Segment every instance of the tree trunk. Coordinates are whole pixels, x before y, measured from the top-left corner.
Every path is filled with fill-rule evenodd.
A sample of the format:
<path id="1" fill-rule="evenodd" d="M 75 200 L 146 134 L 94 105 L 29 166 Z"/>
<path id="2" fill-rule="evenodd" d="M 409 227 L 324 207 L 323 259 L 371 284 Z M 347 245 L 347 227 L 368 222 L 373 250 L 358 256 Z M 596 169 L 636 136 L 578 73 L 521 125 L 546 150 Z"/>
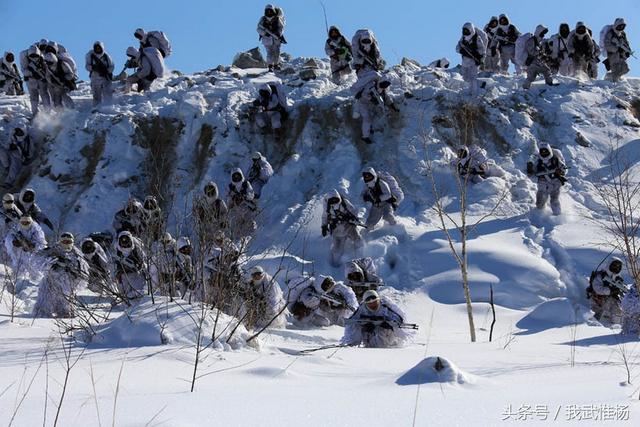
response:
<path id="1" fill-rule="evenodd" d="M 461 255 L 462 261 L 461 265 L 462 281 L 467 311 L 470 333 L 471 342 L 476 342 L 476 336 L 472 308 L 472 304 L 468 279 L 467 262 L 467 249 L 466 245 L 467 239 L 466 226 L 465 221 L 466 219 L 463 215 L 463 222 L 461 231 L 462 243 Z"/>

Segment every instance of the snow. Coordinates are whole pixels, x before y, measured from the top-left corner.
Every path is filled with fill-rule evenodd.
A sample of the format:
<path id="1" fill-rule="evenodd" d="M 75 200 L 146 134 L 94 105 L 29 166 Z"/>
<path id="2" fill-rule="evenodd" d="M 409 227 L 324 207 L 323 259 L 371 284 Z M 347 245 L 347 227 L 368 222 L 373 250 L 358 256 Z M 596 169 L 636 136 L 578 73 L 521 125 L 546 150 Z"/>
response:
<path id="1" fill-rule="evenodd" d="M 605 208 L 598 202 L 594 188 L 607 170 L 610 150 L 618 145 L 625 158 L 637 161 L 638 121 L 629 105 L 639 97 L 640 80 L 630 79 L 616 86 L 606 81 L 587 82 L 561 77 L 558 88 L 535 84 L 528 93 L 519 89 L 523 77 L 486 77 L 487 87 L 481 99 L 469 100 L 457 71 L 395 66 L 389 72 L 394 97 L 402 113 L 375 122 L 374 145 L 368 146 L 359 141 L 359 121 L 353 119 L 349 83 L 338 87 L 329 81 L 327 61 L 320 60 L 319 79 L 305 82 L 285 73 L 278 77 L 288 91 L 292 114 L 282 141 L 262 134 L 246 118 L 245 105 L 255 98 L 259 84 L 277 79 L 263 70 L 208 71 L 192 75 L 164 77 L 147 95 L 118 95 L 114 105 L 92 110 L 88 85 L 84 82 L 74 97 L 78 110 L 37 117 L 32 128 L 41 153 L 24 182 L 37 190 L 39 202 L 60 230 L 69 230 L 80 236 L 109 228 L 114 213 L 130 196 L 145 197 L 153 183 L 160 183 L 163 208 L 171 210 L 169 229 L 181 228 L 192 199 L 209 179 L 217 182 L 224 193 L 230 171 L 258 149 L 270 160 L 276 172 L 261 196 L 260 233 L 251 243 L 251 264 L 259 263 L 272 275 L 282 262 L 289 277 L 304 271 L 343 278 L 343 270 L 328 265 L 329 240 L 320 237 L 323 196 L 335 187 L 347 194 L 363 214 L 361 171 L 367 166 L 388 171 L 398 178 L 407 198 L 398 210 L 399 224 L 368 232 L 364 255 L 372 257 L 387 285 L 381 292 L 407 312 L 407 321 L 421 325 L 414 343 L 398 349 L 339 348 L 299 356 L 299 350 L 339 343 L 343 328 L 269 330 L 250 346 L 244 342 L 249 332 L 239 327 L 234 343 L 226 345 L 225 335 L 205 351 L 194 393 L 189 392 L 193 370 L 196 309 L 183 302 L 146 301 L 128 310 L 115 309 L 93 338 L 72 371 L 61 413 L 61 425 L 201 425 L 213 422 L 218 425 L 411 425 L 415 414 L 415 425 L 521 425 L 514 417 L 502 421 L 506 406 L 546 405 L 552 418 L 567 422 L 571 405 L 627 405 L 632 424 L 640 415 L 635 384 L 622 386 L 627 376 L 619 353 L 623 345 L 633 355 L 638 341 L 620 341 L 617 329 L 609 330 L 591 320 L 584 291 L 589 273 L 609 252 L 603 244 L 607 240 L 595 220 L 606 218 Z M 0 306 L 0 418 L 6 425 L 25 393 L 12 425 L 41 425 L 47 401 L 47 424 L 53 420 L 64 376 L 64 357 L 55 321 L 28 316 L 37 291 L 32 283 L 22 285 L 15 322 L 9 320 L 10 295 L 3 291 Z M 434 212 L 430 183 L 424 175 L 426 158 L 432 159 L 438 181 L 448 193 L 446 207 L 453 217 L 460 215 L 449 163 L 459 141 L 454 126 L 465 102 L 475 118 L 474 139 L 505 173 L 469 188 L 470 223 L 484 216 L 505 190 L 509 193 L 498 214 L 474 229 L 469 241 L 470 278 L 478 342 L 470 344 L 460 276 Z M 570 168 L 562 196 L 563 215 L 531 212 L 536 187 L 524 174 L 525 163 L 543 140 L 561 150 Z M 29 115 L 28 99 L 0 97 L 2 134 Z M 491 317 L 488 286 L 493 285 L 497 319 L 492 342 L 488 341 Z M 430 370 L 438 356 L 446 364 L 444 374 L 434 376 Z M 287 65 L 299 70 L 308 58 L 296 58 Z M 577 131 L 591 143 L 588 148 L 575 142 Z M 71 354 L 79 355 L 83 345 L 77 344 Z M 530 424 L 547 423 L 534 416 Z"/>

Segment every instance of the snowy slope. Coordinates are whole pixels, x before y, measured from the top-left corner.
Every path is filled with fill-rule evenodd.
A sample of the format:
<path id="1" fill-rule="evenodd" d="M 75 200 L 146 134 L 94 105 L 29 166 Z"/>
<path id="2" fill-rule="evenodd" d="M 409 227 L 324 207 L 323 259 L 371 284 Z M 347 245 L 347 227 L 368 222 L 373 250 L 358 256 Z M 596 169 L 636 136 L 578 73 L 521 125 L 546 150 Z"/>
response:
<path id="1" fill-rule="evenodd" d="M 638 156 L 639 124 L 631 106 L 639 96 L 640 81 L 632 79 L 618 86 L 602 81 L 586 83 L 564 77 L 558 87 L 537 86 L 525 94 L 519 87 L 518 77 L 488 78 L 486 94 L 463 109 L 465 85 L 455 71 L 435 72 L 410 65 L 391 68 L 392 92 L 402 112 L 376 124 L 375 144 L 368 146 L 359 141 L 359 122 L 352 118 L 349 85 L 338 87 L 328 80 L 327 63 L 320 60 L 321 78 L 304 83 L 285 73 L 281 78 L 287 88 L 293 112 L 282 141 L 261 133 L 247 120 L 244 106 L 257 95 L 257 85 L 275 77 L 258 70 L 210 71 L 196 75 L 167 77 L 151 94 L 119 96 L 115 104 L 92 113 L 87 85 L 81 85 L 76 110 L 36 119 L 35 126 L 42 153 L 26 181 L 38 191 L 38 198 L 59 228 L 81 235 L 109 228 L 113 214 L 129 196 L 160 195 L 164 209 L 171 209 L 170 228 L 183 228 L 192 198 L 210 178 L 225 188 L 230 171 L 257 149 L 270 158 L 276 173 L 262 194 L 259 236 L 252 242 L 251 252 L 272 273 L 291 242 L 285 261 L 290 271 L 309 270 L 342 278 L 343 272 L 327 264 L 329 241 L 319 236 L 323 194 L 338 187 L 362 209 L 360 173 L 366 165 L 386 170 L 397 176 L 407 196 L 399 210 L 400 224 L 370 232 L 364 253 L 374 258 L 389 287 L 385 292 L 407 309 L 409 320 L 422 324 L 416 344 L 404 349 L 383 350 L 341 349 L 298 358 L 287 351 L 332 343 L 340 338 L 342 329 L 274 331 L 263 339 L 260 351 L 249 349 L 212 355 L 204 370 L 213 372 L 199 383 L 195 395 L 188 394 L 190 351 L 182 340 L 162 347 L 143 345 L 90 348 L 76 372 L 73 393 L 66 404 L 66 426 L 97 421 L 88 371 L 90 359 L 99 381 L 97 394 L 103 423 L 111 420 L 116 377 L 125 356 L 124 377 L 116 413 L 117 425 L 144 425 L 165 407 L 153 422 L 174 425 L 198 425 L 214 420 L 221 425 L 280 425 L 304 420 L 309 425 L 410 425 L 423 373 L 418 363 L 426 356 L 444 356 L 464 371 L 464 384 L 423 383 L 420 390 L 416 425 L 498 425 L 505 405 L 548 405 L 553 415 L 558 405 L 629 404 L 635 387 L 618 385 L 626 376 L 620 365 L 615 336 L 607 329 L 584 322 L 589 317 L 584 294 L 586 276 L 605 255 L 604 237 L 592 220 L 605 217 L 593 191 L 615 141 L 631 156 Z M 424 169 L 427 157 L 434 160 L 439 181 L 452 182 L 448 164 L 460 141 L 455 128 L 462 110 L 474 116 L 473 138 L 506 173 L 473 187 L 469 196 L 471 219 L 482 217 L 505 190 L 509 192 L 499 214 L 476 229 L 470 242 L 470 278 L 480 342 L 469 348 L 460 277 L 432 208 L 433 196 Z M 22 317 L 16 325 L 1 319 L 0 334 L 4 348 L 0 360 L 0 413 L 13 412 L 23 367 L 35 373 L 52 323 Z M 536 188 L 523 172 L 526 161 L 543 140 L 562 150 L 570 168 L 562 199 L 564 214 L 558 218 L 529 212 Z M 20 410 L 18 426 L 41 423 L 45 388 L 40 379 Z M 0 98 L 4 130 L 28 114 L 27 100 Z M 493 283 L 499 318 L 493 343 L 487 343 L 489 285 Z M 591 142 L 587 148 L 577 143 L 577 131 Z M 452 192 L 449 209 L 455 216 L 456 198 Z M 576 367 L 570 367 L 571 349 L 576 349 Z M 289 64 L 298 69 L 305 60 L 300 58 Z M 569 345 L 575 332 L 578 346 Z M 631 418 L 640 413 L 633 404 Z M 59 365 L 51 370 L 60 377 Z"/>

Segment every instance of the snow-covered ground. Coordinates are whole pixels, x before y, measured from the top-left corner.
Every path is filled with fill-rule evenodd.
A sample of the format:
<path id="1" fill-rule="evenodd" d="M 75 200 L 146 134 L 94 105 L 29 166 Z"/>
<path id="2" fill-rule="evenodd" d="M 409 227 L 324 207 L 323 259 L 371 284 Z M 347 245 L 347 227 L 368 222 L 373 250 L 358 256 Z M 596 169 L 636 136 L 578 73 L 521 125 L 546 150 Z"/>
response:
<path id="1" fill-rule="evenodd" d="M 115 104 L 92 112 L 87 84 L 74 96 L 78 110 L 38 118 L 33 125 L 42 153 L 25 180 L 37 190 L 39 201 L 58 228 L 81 236 L 110 227 L 112 215 L 132 195 L 143 198 L 153 187 L 161 196 L 172 230 L 183 227 L 192 198 L 210 178 L 226 187 L 230 171 L 257 149 L 268 157 L 276 170 L 261 199 L 260 231 L 249 251 L 272 274 L 283 259 L 290 274 L 303 270 L 343 277 L 343 272 L 328 265 L 329 240 L 319 236 L 323 194 L 338 187 L 364 211 L 360 198 L 362 169 L 367 165 L 393 173 L 405 189 L 406 199 L 399 209 L 399 224 L 369 232 L 365 254 L 373 257 L 388 286 L 383 293 L 400 305 L 420 328 L 413 345 L 396 349 L 341 348 L 300 355 L 296 351 L 338 342 L 343 328 L 271 330 L 252 346 L 215 344 L 205 352 L 194 393 L 190 393 L 195 338 L 187 311 L 170 304 L 146 305 L 130 312 L 115 311 L 71 371 L 58 425 L 315 425 L 519 425 L 583 420 L 581 425 L 599 425 L 596 416 L 635 424 L 639 420 L 637 342 L 620 342 L 617 332 L 591 321 L 584 291 L 588 274 L 609 252 L 597 221 L 607 217 L 594 192 L 614 146 L 635 164 L 640 159 L 637 103 L 640 81 L 632 79 L 618 85 L 561 78 L 559 87 L 536 85 L 527 93 L 518 88 L 522 78 L 500 77 L 489 79 L 482 99 L 469 101 L 456 71 L 432 71 L 409 65 L 391 68 L 392 91 L 401 112 L 376 123 L 373 146 L 359 142 L 359 122 L 353 119 L 349 85 L 337 86 L 329 81 L 326 62 L 320 61 L 320 77 L 307 83 L 283 73 L 293 110 L 283 139 L 261 134 L 247 119 L 245 105 L 257 95 L 257 85 L 275 77 L 260 70 L 211 71 L 195 75 L 166 77 L 150 94 L 118 96 Z M 0 322 L 0 419 L 8 424 L 17 407 L 13 425 L 52 424 L 64 381 L 65 357 L 53 321 L 28 317 L 36 288 L 28 284 L 20 294 L 20 310 L 14 322 L 8 318 L 8 294 L 3 294 Z M 432 207 L 434 202 L 429 181 L 424 175 L 426 158 L 433 160 L 438 182 L 453 182 L 449 162 L 460 140 L 455 130 L 463 112 L 473 117 L 472 137 L 506 173 L 470 188 L 469 212 L 472 220 L 486 214 L 505 190 L 509 193 L 498 214 L 475 229 L 470 241 L 470 281 L 479 343 L 470 344 L 460 276 Z M 525 162 L 543 140 L 560 149 L 570 167 L 562 197 L 563 215 L 530 213 L 536 186 L 524 175 Z M 0 98 L 3 131 L 29 114 L 27 98 Z M 488 303 L 490 283 L 495 291 L 497 321 L 492 342 L 488 342 L 491 315 Z M 630 358 L 631 382 L 628 386 L 622 352 Z M 431 367 L 440 356 L 446 368 L 436 373 Z M 457 203 L 452 191 L 448 210 L 455 216 Z M 299 69 L 306 59 L 295 59 L 289 65 Z M 72 352 L 71 361 L 85 348 L 77 345 Z"/>

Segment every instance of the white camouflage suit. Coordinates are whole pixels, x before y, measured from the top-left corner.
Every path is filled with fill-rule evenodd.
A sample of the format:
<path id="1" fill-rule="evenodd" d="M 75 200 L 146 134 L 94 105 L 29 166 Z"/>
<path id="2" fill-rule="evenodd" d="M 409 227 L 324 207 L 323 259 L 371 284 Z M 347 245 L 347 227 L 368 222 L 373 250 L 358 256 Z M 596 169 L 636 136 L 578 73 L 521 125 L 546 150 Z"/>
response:
<path id="1" fill-rule="evenodd" d="M 7 172 L 4 182 L 5 186 L 10 187 L 14 185 L 25 163 L 29 160 L 31 148 L 31 142 L 26 125 L 19 125 L 14 129 L 9 138 L 3 138 L 0 147 L 0 164 Z M 18 136 L 15 132 L 16 128 L 22 130 L 22 135 Z"/>
<path id="2" fill-rule="evenodd" d="M 607 325 L 612 324 L 620 324 L 622 315 L 620 300 L 615 295 L 612 291 L 612 287 L 617 286 L 625 288 L 624 281 L 622 277 L 619 273 L 615 273 L 610 270 L 610 266 L 613 261 L 622 261 L 617 258 L 613 258 L 608 268 L 597 271 L 595 276 L 591 284 L 594 294 L 591 298 L 591 308 L 594 313 L 596 319 L 602 323 Z"/>
<path id="3" fill-rule="evenodd" d="M 548 200 L 554 215 L 561 215 L 561 207 L 559 199 L 561 189 L 563 185 L 562 180 L 558 175 L 558 171 L 562 173 L 566 172 L 566 165 L 563 157 L 560 151 L 552 148 L 546 144 L 552 155 L 544 159 L 538 154 L 536 163 L 533 172 L 537 178 L 537 182 L 536 205 L 537 209 L 544 209 Z"/>
<path id="4" fill-rule="evenodd" d="M 21 95 L 19 87 L 21 78 L 15 60 L 14 52 L 5 52 L 1 62 L 0 60 L 0 88 L 9 96 Z"/>
<path id="5" fill-rule="evenodd" d="M 74 316 L 73 307 L 73 299 L 76 290 L 85 284 L 89 273 L 88 264 L 78 249 L 73 247 L 70 251 L 66 251 L 57 244 L 47 256 L 46 262 L 49 266 L 42 281 L 39 285 L 37 301 L 33 308 L 34 317 L 54 317 L 68 318 Z"/>
<path id="6" fill-rule="evenodd" d="M 355 208 L 347 199 L 342 197 L 336 190 L 329 194 L 326 201 L 322 219 L 322 225 L 323 235 L 330 233 L 332 237 L 331 253 L 330 258 L 332 265 L 337 266 L 341 264 L 341 259 L 348 248 L 357 253 L 364 245 L 360 232 L 359 226 L 355 224 L 359 221 Z M 333 198 L 337 198 L 341 201 L 335 204 L 329 204 L 329 200 Z"/>
<path id="7" fill-rule="evenodd" d="M 573 75 L 576 76 L 582 73 L 593 79 L 597 79 L 598 75 L 598 68 L 600 49 L 591 36 L 584 22 L 580 21 L 576 25 L 576 29 L 572 31 L 569 37 L 569 48 L 573 55 Z"/>
<path id="8" fill-rule="evenodd" d="M 56 108 L 64 107 L 69 108 L 74 108 L 74 103 L 69 94 L 71 90 L 70 83 L 77 77 L 73 69 L 70 64 L 60 59 L 60 57 L 52 53 L 45 54 L 46 71 L 47 85 L 51 99 L 52 105 Z"/>
<path id="9" fill-rule="evenodd" d="M 354 314 L 358 307 L 358 300 L 353 290 L 341 282 L 336 282 L 333 288 L 327 292 L 327 295 L 332 298 L 342 302 L 344 304 L 338 307 L 337 307 L 332 303 L 323 299 L 320 304 L 322 310 L 331 323 L 336 325 L 343 326 L 345 325 L 345 320 Z M 320 276 L 320 283 L 323 279 L 323 276 Z"/>
<path id="10" fill-rule="evenodd" d="M 488 42 L 484 63 L 484 70 L 494 73 L 500 71 L 500 61 L 499 42 L 497 38 L 495 37 L 498 26 L 498 19 L 496 16 L 492 16 L 488 24 L 483 28 L 488 38 Z"/>
<path id="11" fill-rule="evenodd" d="M 480 33 L 481 30 L 477 29 L 472 23 L 466 22 L 463 27 L 463 31 L 468 32 L 468 36 L 463 34 L 456 47 L 456 52 L 460 53 L 462 57 L 461 74 L 464 80 L 469 83 L 471 95 L 477 95 L 479 88 L 477 77 L 480 65 L 482 64 L 486 53 L 486 46 L 483 38 Z"/>
<path id="12" fill-rule="evenodd" d="M 398 327 L 405 320 L 405 314 L 394 304 L 386 298 L 382 297 L 377 311 L 370 310 L 365 303 L 360 304 L 357 311 L 347 320 L 344 334 L 341 344 L 354 346 L 362 344 L 366 347 L 382 348 L 389 347 L 400 346 L 410 339 L 411 335 L 404 330 Z M 380 326 L 366 326 L 367 319 L 374 320 L 384 320 L 391 326 L 391 330 Z"/>
<path id="13" fill-rule="evenodd" d="M 371 202 L 371 207 L 365 224 L 368 230 L 372 230 L 383 218 L 388 223 L 392 225 L 396 225 L 396 220 L 394 212 L 394 198 L 388 184 L 378 176 L 377 172 L 373 168 L 369 167 L 363 171 L 363 174 L 368 174 L 373 175 L 373 180 L 365 183 L 365 187 L 362 194 L 363 202 Z"/>
<path id="14" fill-rule="evenodd" d="M 535 30 L 535 34 L 526 41 L 525 46 L 527 57 L 526 71 L 527 75 L 525 82 L 523 84 L 523 89 L 529 89 L 539 74 L 543 75 L 547 85 L 554 84 L 551 75 L 551 71 L 548 65 L 544 63 L 541 57 L 545 35 L 548 29 L 542 25 L 538 25 Z"/>
<path id="15" fill-rule="evenodd" d="M 112 74 L 114 70 L 114 64 L 110 56 L 105 50 L 102 42 L 98 41 L 94 43 L 94 48 L 86 54 L 85 61 L 85 67 L 90 76 L 94 107 L 102 102 L 109 103 L 112 101 L 113 90 L 112 85 Z M 95 50 L 98 45 L 102 53 L 96 53 Z"/>
<path id="16" fill-rule="evenodd" d="M 33 45 L 20 53 L 20 60 L 22 72 L 29 92 L 30 101 L 32 113 L 34 116 L 38 113 L 40 103 L 47 108 L 51 105 L 51 100 L 49 95 L 46 77 L 46 71 L 42 54 L 37 46 Z"/>
<path id="17" fill-rule="evenodd" d="M 270 67 L 274 67 L 279 66 L 280 60 L 281 38 L 283 34 L 285 24 L 285 20 L 280 9 L 268 4 L 265 8 L 265 15 L 268 10 L 273 11 L 274 15 L 270 17 L 264 16 L 261 17 L 258 24 L 257 29 L 261 41 L 267 53 L 267 62 Z"/>
<path id="18" fill-rule="evenodd" d="M 245 178 L 240 168 L 237 168 L 232 171 L 232 179 L 228 186 L 227 203 L 229 214 L 229 227 L 234 238 L 238 238 L 246 236 L 255 231 L 257 227 L 255 220 L 257 209 L 253 187 Z M 237 182 L 233 182 L 233 176 L 237 174 L 241 175 L 241 180 Z"/>
<path id="19" fill-rule="evenodd" d="M 627 62 L 628 57 L 632 54 L 625 31 L 615 29 L 621 25 L 626 25 L 625 21 L 621 18 L 617 18 L 612 26 L 607 32 L 604 38 L 604 46 L 606 55 L 609 63 L 610 71 L 607 76 L 609 78 L 614 82 L 618 82 L 620 78 L 630 71 Z"/>
<path id="20" fill-rule="evenodd" d="M 341 283 L 337 283 L 330 277 L 321 275 L 316 278 L 299 277 L 289 282 L 289 287 L 291 291 L 289 310 L 300 323 L 323 327 L 335 324 L 343 326 L 345 318 L 351 316 L 357 306 L 357 300 L 352 290 Z M 334 284 L 326 290 L 321 287 L 326 278 Z M 339 307 L 323 298 L 324 297 L 343 302 Z"/>
<path id="21" fill-rule="evenodd" d="M 272 166 L 262 154 L 256 151 L 253 156 L 251 163 L 247 168 L 245 174 L 254 191 L 254 195 L 255 199 L 259 199 L 262 193 L 262 189 L 268 182 L 274 172 Z"/>
<path id="22" fill-rule="evenodd" d="M 570 76 L 574 74 L 573 59 L 573 48 L 570 42 L 570 38 L 571 34 L 567 23 L 560 25 L 560 32 L 554 35 L 550 38 L 551 46 L 551 58 L 558 64 L 558 74 L 565 76 Z"/>
<path id="23" fill-rule="evenodd" d="M 128 300 L 139 298 L 145 294 L 147 286 L 146 275 L 146 267 L 143 246 L 142 242 L 127 231 L 123 231 L 119 235 L 115 243 L 115 250 L 116 277 L 118 284 L 118 289 L 122 296 Z M 128 235 L 132 242 L 132 248 L 125 248 L 121 246 L 119 240 L 122 235 Z"/>
<path id="24" fill-rule="evenodd" d="M 17 272 L 17 278 L 24 272 L 28 273 L 31 278 L 41 278 L 40 266 L 37 257 L 37 252 L 45 248 L 47 244 L 44 233 L 39 224 L 33 221 L 29 227 L 25 229 L 21 225 L 17 225 L 7 233 L 4 241 L 6 250 L 12 262 L 12 269 Z M 28 242 L 32 248 L 25 248 L 20 241 L 23 240 Z"/>
<path id="25" fill-rule="evenodd" d="M 325 43 L 325 53 L 330 57 L 331 75 L 332 79 L 335 83 L 339 83 L 343 76 L 348 76 L 352 71 L 350 65 L 351 57 L 351 43 L 342 35 L 337 27 L 333 26 L 329 30 L 329 36 Z M 337 37 L 332 38 L 331 34 L 337 34 Z"/>
<path id="26" fill-rule="evenodd" d="M 390 107 L 395 108 L 391 99 L 387 94 L 386 89 L 381 89 L 380 84 L 388 81 L 382 78 L 378 72 L 371 70 L 360 72 L 357 82 L 350 88 L 356 100 L 354 108 L 354 118 L 360 117 L 362 121 L 361 126 L 362 138 L 366 139 L 370 138 L 372 131 L 372 124 L 373 116 L 378 108 Z"/>
<path id="27" fill-rule="evenodd" d="M 377 271 L 373 259 L 369 257 L 355 259 L 345 263 L 345 285 L 351 288 L 360 302 L 364 293 L 368 290 L 377 290 L 379 286 L 383 286 L 383 280 L 377 275 Z M 350 273 L 357 273 L 360 275 L 360 279 L 356 281 L 349 278 Z"/>
<path id="28" fill-rule="evenodd" d="M 286 305 L 279 283 L 266 273 L 263 273 L 263 277 L 259 280 L 255 280 L 250 277 L 243 281 L 243 287 L 242 292 L 245 296 L 243 308 L 239 315 L 240 319 L 249 311 L 248 317 L 252 317 L 250 322 L 253 329 L 258 330 L 264 327 L 274 318 L 273 322 L 268 326 L 271 328 L 284 328 L 286 324 L 287 309 L 283 310 Z"/>
<path id="29" fill-rule="evenodd" d="M 502 13 L 499 17 L 499 25 L 496 31 L 496 36 L 499 41 L 500 63 L 500 69 L 502 73 L 507 73 L 510 63 L 514 63 L 517 73 L 521 72 L 521 67 L 515 61 L 515 44 L 520 33 L 514 25 L 510 23 L 508 16 Z"/>
<path id="30" fill-rule="evenodd" d="M 261 128 L 265 128 L 270 125 L 273 130 L 277 130 L 281 129 L 283 117 L 282 112 L 287 110 L 287 99 L 285 94 L 281 85 L 274 85 L 275 91 L 273 89 L 271 84 L 265 84 L 260 87 L 260 92 L 267 94 L 266 98 L 261 95 L 256 101 L 262 109 L 256 116 L 256 124 Z"/>

